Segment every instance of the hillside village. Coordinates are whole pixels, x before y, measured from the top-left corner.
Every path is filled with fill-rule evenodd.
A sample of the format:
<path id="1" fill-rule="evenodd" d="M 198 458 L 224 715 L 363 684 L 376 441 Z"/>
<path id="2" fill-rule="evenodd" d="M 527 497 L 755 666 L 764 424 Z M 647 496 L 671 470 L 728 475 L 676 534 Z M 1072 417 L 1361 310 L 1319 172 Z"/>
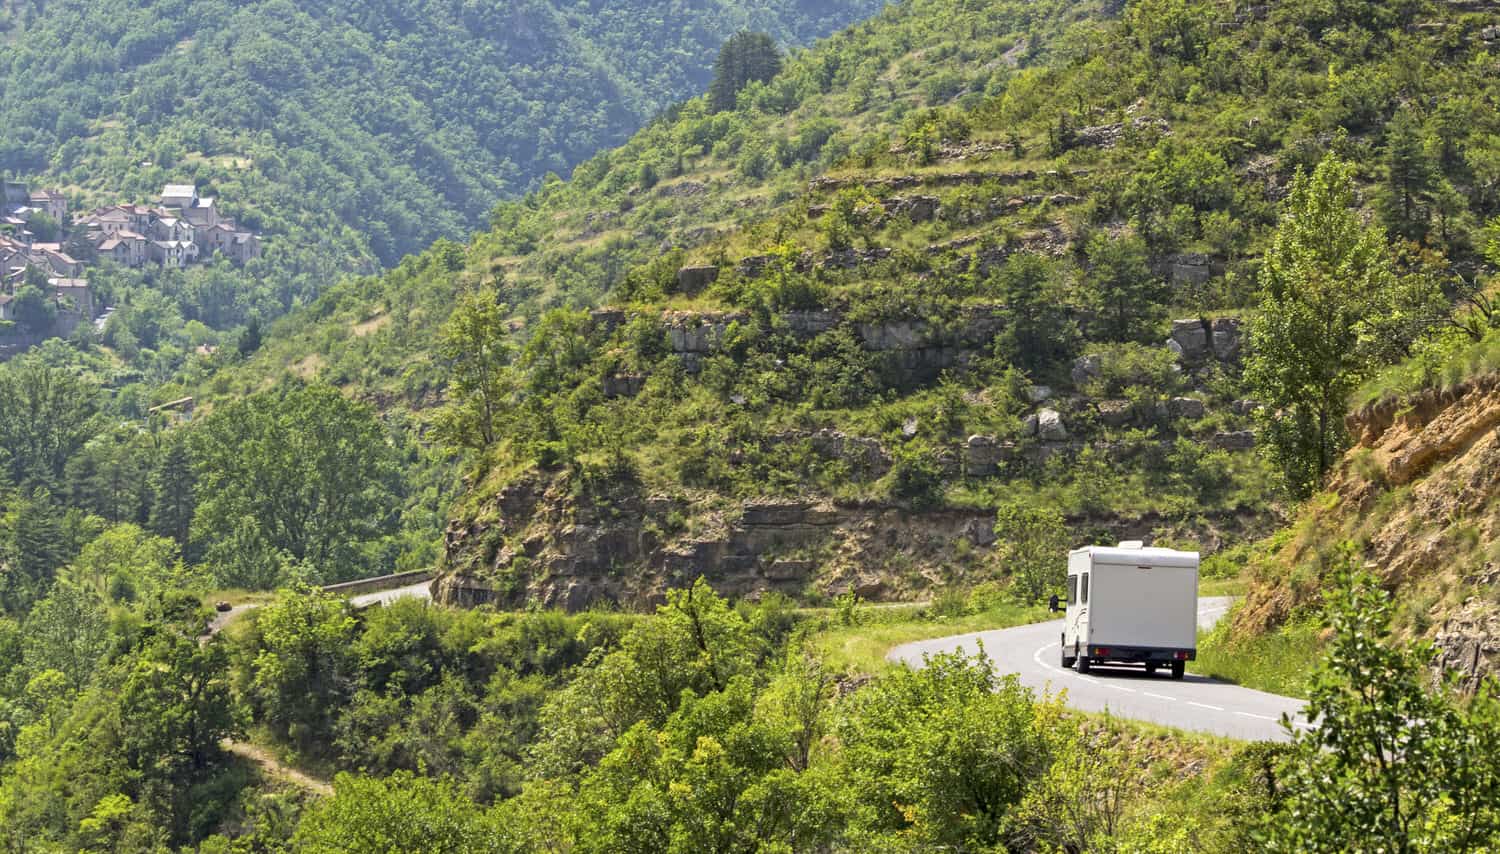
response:
<path id="1" fill-rule="evenodd" d="M 261 255 L 261 236 L 238 226 L 232 218 L 221 216 L 215 197 L 200 197 L 194 184 L 166 184 L 155 205 L 116 204 L 81 213 L 69 224 L 66 198 L 56 189 L 33 191 L 25 183 L 9 181 L 3 183 L 3 213 L 0 217 L 0 321 L 16 321 L 17 295 L 28 283 L 37 287 L 57 306 L 56 320 L 50 330 L 25 330 L 2 348 L 10 354 L 30 346 L 46 334 L 67 335 L 81 322 L 94 320 L 104 309 L 91 290 L 84 272 L 93 263 L 110 262 L 131 268 L 153 267 L 179 269 L 206 262 L 218 253 L 241 265 Z"/>

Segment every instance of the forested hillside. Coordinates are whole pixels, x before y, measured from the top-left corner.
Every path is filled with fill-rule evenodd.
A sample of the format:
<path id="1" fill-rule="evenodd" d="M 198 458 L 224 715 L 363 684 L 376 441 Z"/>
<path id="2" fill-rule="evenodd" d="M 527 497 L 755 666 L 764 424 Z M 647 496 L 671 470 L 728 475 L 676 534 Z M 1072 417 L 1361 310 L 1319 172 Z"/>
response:
<path id="1" fill-rule="evenodd" d="M 702 573 L 732 589 L 897 596 L 983 577 L 998 505 L 1013 501 L 1057 513 L 1076 538 L 1133 535 L 1230 547 L 1272 530 L 1280 501 L 1302 497 L 1341 448 L 1339 394 L 1423 341 L 1446 313 L 1447 297 L 1476 283 L 1481 224 L 1497 210 L 1484 10 L 1417 4 L 1382 6 L 1369 22 L 1346 10 L 1129 6 L 1117 21 L 1066 4 L 951 10 L 911 3 L 793 60 L 776 80 L 744 89 L 732 114 L 694 100 L 561 182 L 495 213 L 495 229 L 466 248 L 444 244 L 383 278 L 350 283 L 284 325 L 242 378 L 220 373 L 211 388 L 233 394 L 290 365 L 377 401 L 419 409 L 449 446 L 472 453 L 474 487 L 455 512 L 446 543 L 453 601 L 653 601 L 677 577 Z M 1355 192 L 1380 233 L 1351 225 L 1369 298 L 1339 307 L 1350 334 L 1319 343 L 1334 375 L 1312 410 L 1302 404 L 1309 389 L 1278 385 L 1276 359 L 1296 365 L 1296 339 L 1247 376 L 1255 318 L 1266 294 L 1264 258 L 1292 204 L 1294 177 L 1329 162 L 1315 195 Z M 450 380 L 464 384 L 445 411 L 432 411 Z M 1218 570 L 1231 570 L 1244 555 L 1227 549 Z M 454 304 L 465 310 L 440 334 Z"/>
<path id="2" fill-rule="evenodd" d="M 1492 480 L 1495 243 L 1500 237 L 1497 8 L 1489 3 L 909 0 L 779 63 L 766 39 L 746 34 L 721 53 L 709 91 L 664 113 L 624 144 L 494 210 L 488 230 L 466 244 L 444 239 L 385 273 L 344 281 L 239 347 L 115 388 L 93 382 L 109 353 L 54 346 L 0 368 L 0 466 L 6 538 L 0 571 L 0 842 L 15 850 L 397 851 L 1488 851 L 1500 840 L 1500 704 L 1471 667 L 1467 698 L 1433 679 L 1429 596 L 1492 595 L 1489 499 L 1467 490 Z M 937 658 L 918 671 L 884 664 L 888 642 L 1040 620 L 1070 544 L 1130 538 L 1201 549 L 1207 585 L 1252 593 L 1193 667 L 1308 696 L 1310 728 L 1283 745 L 1204 740 L 1074 711 L 977 659 Z M 437 568 L 436 601 L 361 610 L 306 583 L 423 565 Z M 259 606 L 211 633 L 206 605 L 221 599 Z M 1410 476 L 1447 453 L 1460 462 L 1419 483 Z M 192 417 L 151 407 L 189 394 Z"/>
<path id="3" fill-rule="evenodd" d="M 63 189 L 74 207 L 153 199 L 166 183 L 195 183 L 247 227 L 268 237 L 266 255 L 241 277 L 226 270 L 204 270 L 150 284 L 174 299 L 183 318 L 230 330 L 256 317 L 266 321 L 350 273 L 368 273 L 426 247 L 437 237 L 462 238 L 479 226 L 495 202 L 535 187 L 548 172 L 564 173 L 602 148 L 617 144 L 665 106 L 706 87 L 718 46 L 744 28 L 769 32 L 783 46 L 798 46 L 879 9 L 876 0 L 823 3 L 714 3 L 605 2 L 571 6 L 547 2 L 472 4 L 448 2 L 228 3 L 215 0 L 151 3 L 28 1 L 4 4 L 0 27 L 0 173 Z M 198 297 L 224 305 L 203 308 Z"/>

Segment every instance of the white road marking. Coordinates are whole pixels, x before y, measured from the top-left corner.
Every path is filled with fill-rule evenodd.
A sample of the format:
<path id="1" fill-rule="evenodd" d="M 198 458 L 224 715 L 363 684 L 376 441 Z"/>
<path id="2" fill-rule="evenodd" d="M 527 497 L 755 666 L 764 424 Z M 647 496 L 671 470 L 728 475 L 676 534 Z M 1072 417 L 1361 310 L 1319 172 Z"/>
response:
<path id="1" fill-rule="evenodd" d="M 1151 692 L 1144 692 L 1145 696 L 1151 697 L 1157 699 L 1173 702 L 1177 702 L 1177 698 L 1172 697 Z"/>
<path id="2" fill-rule="evenodd" d="M 1188 705 L 1196 706 L 1202 708 L 1222 712 L 1226 710 L 1224 708 L 1212 705 L 1200 703 L 1195 701 L 1187 701 Z"/>
<path id="3" fill-rule="evenodd" d="M 1274 721 L 1278 719 L 1269 716 L 1251 713 L 1240 711 L 1236 711 L 1235 714 L 1241 716 L 1268 721 Z"/>
<path id="4" fill-rule="evenodd" d="M 1033 655 L 1033 659 L 1037 664 L 1045 669 L 1050 670 L 1055 669 L 1050 665 L 1046 664 L 1042 659 L 1042 653 L 1052 647 L 1054 645 L 1050 643 L 1035 651 Z"/>

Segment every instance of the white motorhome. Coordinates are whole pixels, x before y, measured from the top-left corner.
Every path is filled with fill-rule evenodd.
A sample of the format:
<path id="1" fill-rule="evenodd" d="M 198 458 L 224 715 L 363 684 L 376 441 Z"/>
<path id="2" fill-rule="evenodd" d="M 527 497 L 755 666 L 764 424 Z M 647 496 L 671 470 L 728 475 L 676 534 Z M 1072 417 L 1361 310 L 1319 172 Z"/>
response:
<path id="1" fill-rule="evenodd" d="M 1114 547 L 1089 546 L 1069 552 L 1065 617 L 1061 641 L 1061 665 L 1086 673 L 1096 664 L 1141 663 L 1150 674 L 1166 664 L 1175 680 L 1183 677 L 1186 662 L 1196 657 L 1199 553 L 1147 547 L 1133 540 Z"/>

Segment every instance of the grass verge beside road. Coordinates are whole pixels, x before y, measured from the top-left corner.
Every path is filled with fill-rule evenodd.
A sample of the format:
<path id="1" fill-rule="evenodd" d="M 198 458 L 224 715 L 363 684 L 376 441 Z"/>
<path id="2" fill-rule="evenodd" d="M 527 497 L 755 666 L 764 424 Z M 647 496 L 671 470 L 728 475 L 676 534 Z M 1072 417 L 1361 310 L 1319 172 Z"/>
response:
<path id="1" fill-rule="evenodd" d="M 874 674 L 892 666 L 885 657 L 890 650 L 904 643 L 959 634 L 1005 628 L 1055 618 L 1043 606 L 997 605 L 972 614 L 950 615 L 935 614 L 929 606 L 915 606 L 911 608 L 860 608 L 855 611 L 855 621 L 845 626 L 835 614 L 823 618 L 823 626 L 812 631 L 811 642 L 829 669 L 835 672 L 858 674 Z"/>
<path id="2" fill-rule="evenodd" d="M 1316 620 L 1306 620 L 1287 624 L 1267 634 L 1247 638 L 1234 636 L 1231 632 L 1232 619 L 1226 616 L 1212 631 L 1200 634 L 1197 660 L 1190 669 L 1196 673 L 1233 682 L 1246 687 L 1290 697 L 1306 698 L 1309 679 L 1318 661 L 1323 644 L 1321 639 L 1322 627 Z"/>
<path id="3" fill-rule="evenodd" d="M 255 591 L 237 588 L 215 590 L 204 594 L 200 598 L 205 607 L 214 608 L 218 602 L 226 602 L 233 606 L 238 606 L 248 604 L 263 604 L 274 601 L 276 595 L 275 591 Z"/>

